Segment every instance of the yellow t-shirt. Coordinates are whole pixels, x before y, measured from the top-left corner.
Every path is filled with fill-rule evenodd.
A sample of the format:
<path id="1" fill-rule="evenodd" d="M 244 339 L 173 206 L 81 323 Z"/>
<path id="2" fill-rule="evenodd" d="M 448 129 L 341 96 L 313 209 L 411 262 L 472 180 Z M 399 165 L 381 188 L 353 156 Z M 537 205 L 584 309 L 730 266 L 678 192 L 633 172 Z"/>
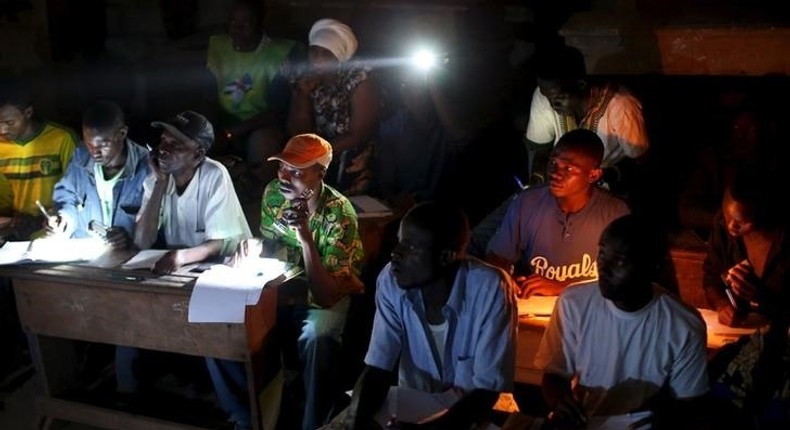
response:
<path id="1" fill-rule="evenodd" d="M 39 200 L 46 207 L 50 207 L 52 203 L 53 188 L 63 175 L 75 149 L 77 139 L 73 132 L 67 128 L 53 123 L 45 123 L 38 133 L 31 139 L 27 141 L 0 141 L 0 174 L 4 175 L 8 182 L 13 196 L 13 211 L 34 215 L 39 213 L 34 201 Z"/>
<path id="2" fill-rule="evenodd" d="M 5 176 L 0 172 L 0 216 L 6 217 L 13 215 L 13 195 L 10 184 Z"/>

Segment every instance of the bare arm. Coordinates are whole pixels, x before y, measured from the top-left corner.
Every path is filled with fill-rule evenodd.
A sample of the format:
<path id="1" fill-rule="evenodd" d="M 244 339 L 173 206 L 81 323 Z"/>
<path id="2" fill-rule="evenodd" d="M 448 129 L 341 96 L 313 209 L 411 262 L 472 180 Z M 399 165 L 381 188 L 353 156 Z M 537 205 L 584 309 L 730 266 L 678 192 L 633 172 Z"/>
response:
<path id="1" fill-rule="evenodd" d="M 149 249 L 157 240 L 159 225 L 159 216 L 161 209 L 162 202 L 167 184 L 167 178 L 158 178 L 155 183 L 152 193 L 139 218 L 136 223 L 134 235 L 134 244 L 140 249 Z"/>
<path id="2" fill-rule="evenodd" d="M 494 253 L 489 252 L 486 256 L 485 261 L 490 264 L 500 268 L 508 273 L 512 273 L 512 263 L 508 261 L 504 258 Z"/>
<path id="3" fill-rule="evenodd" d="M 551 142 L 545 143 L 537 143 L 525 138 L 528 149 L 533 152 L 533 157 L 530 171 L 531 175 L 529 179 L 529 185 L 536 185 L 546 182 L 547 178 L 547 166 L 549 157 L 553 146 Z"/>
<path id="4" fill-rule="evenodd" d="M 287 120 L 287 131 L 291 136 L 303 133 L 315 132 L 315 127 L 312 101 L 310 94 L 318 86 L 318 80 L 314 77 L 308 75 L 300 78 L 292 91 L 290 107 Z"/>
<path id="5" fill-rule="evenodd" d="M 374 85 L 368 78 L 358 84 L 354 91 L 351 103 L 351 116 L 349 133 L 337 137 L 333 143 L 334 153 L 339 153 L 346 150 L 351 149 L 369 140 L 375 129 L 378 118 L 378 99 Z"/>
<path id="6" fill-rule="evenodd" d="M 170 251 L 160 258 L 155 265 L 153 270 L 157 273 L 170 273 L 185 265 L 210 259 L 219 255 L 223 247 L 224 241 L 221 239 L 209 240 L 201 244 L 194 247 Z"/>
<path id="7" fill-rule="evenodd" d="M 319 254 L 314 240 L 305 223 L 304 234 L 301 229 L 297 229 L 297 235 L 301 242 L 306 273 L 308 278 L 311 291 L 315 303 L 322 307 L 330 307 L 339 300 L 342 296 L 337 280 L 325 268 Z"/>

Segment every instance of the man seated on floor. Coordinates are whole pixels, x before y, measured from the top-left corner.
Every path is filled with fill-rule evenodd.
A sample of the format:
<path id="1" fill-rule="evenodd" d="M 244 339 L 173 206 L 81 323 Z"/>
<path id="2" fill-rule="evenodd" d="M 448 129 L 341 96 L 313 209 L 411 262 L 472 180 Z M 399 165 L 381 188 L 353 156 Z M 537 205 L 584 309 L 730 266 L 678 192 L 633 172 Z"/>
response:
<path id="1" fill-rule="evenodd" d="M 297 343 L 305 394 L 305 407 L 301 428 L 313 430 L 323 425 L 331 410 L 335 396 L 339 370 L 337 355 L 350 301 L 350 294 L 363 292 L 364 286 L 359 278 L 363 250 L 358 231 L 356 212 L 348 199 L 323 181 L 332 158 L 332 148 L 329 142 L 315 134 L 301 134 L 290 139 L 282 152 L 268 159 L 279 162 L 278 178 L 267 185 L 262 198 L 260 231 L 262 238 L 243 241 L 236 255 L 240 265 L 247 257 L 270 256 L 284 247 L 289 262 L 303 267 L 305 276 L 296 278 L 281 285 L 278 290 L 279 304 L 277 315 L 277 328 L 284 345 Z M 207 365 L 222 405 L 240 430 L 252 427 L 247 396 L 247 383 L 242 363 L 208 358 Z"/>
<path id="2" fill-rule="evenodd" d="M 506 273 L 473 258 L 466 257 L 464 251 L 469 234 L 467 219 L 461 210 L 429 202 L 414 207 L 404 217 L 401 223 L 398 243 L 392 254 L 392 262 L 382 270 L 377 281 L 376 310 L 372 335 L 365 362 L 366 367 L 356 385 L 350 406 L 328 427 L 334 429 L 375 429 L 374 415 L 384 406 L 398 364 L 398 386 L 430 393 L 455 392 L 457 400 L 443 416 L 419 427 L 434 429 L 461 429 L 485 420 L 501 392 L 513 390 L 517 318 L 514 287 Z"/>
<path id="3" fill-rule="evenodd" d="M 53 195 L 57 216 L 51 217 L 48 226 L 48 235 L 80 238 L 89 237 L 91 231 L 101 234 L 113 248 L 127 248 L 131 243 L 137 213 L 140 207 L 143 195 L 143 183 L 149 172 L 149 151 L 127 137 L 128 130 L 122 109 L 112 101 L 100 101 L 89 107 L 83 115 L 82 130 L 84 146 L 78 147 L 62 179 L 56 184 Z M 105 233 L 102 226 L 107 228 Z"/>

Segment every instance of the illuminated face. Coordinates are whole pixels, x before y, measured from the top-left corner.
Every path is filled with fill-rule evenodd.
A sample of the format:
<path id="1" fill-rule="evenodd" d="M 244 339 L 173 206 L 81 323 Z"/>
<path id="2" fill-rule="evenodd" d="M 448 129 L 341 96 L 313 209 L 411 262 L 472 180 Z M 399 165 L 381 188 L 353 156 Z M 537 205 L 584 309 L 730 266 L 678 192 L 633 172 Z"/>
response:
<path id="1" fill-rule="evenodd" d="M 433 247 L 433 234 L 411 224 L 407 217 L 401 224 L 398 234 L 399 240 L 391 255 L 391 267 L 392 273 L 399 287 L 406 289 L 417 288 L 425 285 L 434 280 L 440 275 L 439 270 L 438 258 Z"/>
<path id="2" fill-rule="evenodd" d="M 33 108 L 29 107 L 22 109 L 11 104 L 0 107 L 0 141 L 15 141 L 20 140 L 31 134 L 33 125 L 32 118 Z"/>
<path id="3" fill-rule="evenodd" d="M 559 114 L 564 115 L 572 115 L 580 104 L 581 98 L 579 92 L 573 90 L 572 85 L 558 81 L 538 79 L 538 84 L 541 94 L 545 96 L 550 103 L 552 108 Z"/>
<path id="4" fill-rule="evenodd" d="M 96 163 L 103 167 L 108 166 L 118 167 L 125 162 L 124 150 L 124 141 L 127 131 L 127 126 L 121 126 L 106 130 L 101 130 L 83 127 L 82 131 L 84 144 Z"/>
<path id="5" fill-rule="evenodd" d="M 236 4 L 232 10 L 228 24 L 228 33 L 232 40 L 234 48 L 238 50 L 253 49 L 257 46 L 261 39 L 262 33 L 258 24 L 258 20 L 249 9 L 248 7 L 242 4 Z"/>
<path id="6" fill-rule="evenodd" d="M 339 65 L 339 61 L 332 52 L 322 47 L 311 45 L 308 51 L 308 56 L 309 64 L 316 73 L 321 74 L 329 73 L 337 70 Z"/>
<path id="7" fill-rule="evenodd" d="M 279 165 L 278 174 L 278 178 L 280 182 L 280 191 L 288 201 L 298 198 L 304 198 L 311 190 L 313 194 L 318 191 L 322 180 L 325 174 L 323 167 L 317 164 L 301 169 L 281 161 Z"/>
<path id="8" fill-rule="evenodd" d="M 572 196 L 586 193 L 601 176 L 601 169 L 596 167 L 596 162 L 586 155 L 578 151 L 571 148 L 565 148 L 561 146 L 556 146 L 549 159 L 547 168 L 549 179 L 549 188 L 552 195 L 558 198 Z"/>
<path id="9" fill-rule="evenodd" d="M 735 237 L 740 237 L 753 231 L 754 227 L 753 221 L 749 217 L 746 208 L 734 199 L 728 190 L 724 195 L 722 203 L 722 210 L 724 223 L 729 235 Z"/>
<path id="10" fill-rule="evenodd" d="M 161 171 L 166 174 L 172 174 L 177 175 L 196 168 L 202 161 L 205 155 L 205 150 L 199 147 L 194 140 L 183 141 L 177 138 L 168 131 L 164 130 L 160 138 L 160 143 L 156 151 L 156 160 Z"/>

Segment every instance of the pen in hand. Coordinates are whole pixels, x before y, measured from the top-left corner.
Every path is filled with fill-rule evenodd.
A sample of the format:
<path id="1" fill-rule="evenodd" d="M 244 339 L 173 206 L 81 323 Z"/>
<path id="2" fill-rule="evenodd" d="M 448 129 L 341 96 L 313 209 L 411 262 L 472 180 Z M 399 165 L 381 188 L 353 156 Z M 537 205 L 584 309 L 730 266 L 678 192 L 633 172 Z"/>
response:
<path id="1" fill-rule="evenodd" d="M 35 203 L 38 208 L 45 218 L 49 219 L 51 217 L 47 210 L 39 200 L 36 200 Z"/>

